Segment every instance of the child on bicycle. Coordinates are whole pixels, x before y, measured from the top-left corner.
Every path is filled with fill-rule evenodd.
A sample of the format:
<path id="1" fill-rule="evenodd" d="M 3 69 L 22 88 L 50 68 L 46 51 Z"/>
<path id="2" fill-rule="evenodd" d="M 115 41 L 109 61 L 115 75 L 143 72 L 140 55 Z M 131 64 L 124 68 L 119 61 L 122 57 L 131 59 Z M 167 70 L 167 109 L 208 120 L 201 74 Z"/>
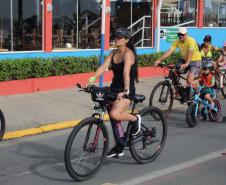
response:
<path id="1" fill-rule="evenodd" d="M 201 90 L 201 97 L 202 97 L 209 101 L 210 105 L 210 109 L 213 110 L 214 108 L 214 104 L 213 97 L 215 97 L 215 81 L 216 83 L 215 76 L 213 71 L 214 69 L 214 65 L 211 63 L 203 63 L 202 65 L 202 69 L 199 75 L 199 78 L 191 83 L 194 84 L 198 82 L 202 85 L 205 86 L 203 93 Z"/>
<path id="2" fill-rule="evenodd" d="M 220 56 L 217 60 L 217 67 L 216 72 L 220 74 L 220 88 L 223 88 L 224 87 L 223 80 L 223 71 L 226 71 L 226 40 L 223 44 L 223 50 Z"/>

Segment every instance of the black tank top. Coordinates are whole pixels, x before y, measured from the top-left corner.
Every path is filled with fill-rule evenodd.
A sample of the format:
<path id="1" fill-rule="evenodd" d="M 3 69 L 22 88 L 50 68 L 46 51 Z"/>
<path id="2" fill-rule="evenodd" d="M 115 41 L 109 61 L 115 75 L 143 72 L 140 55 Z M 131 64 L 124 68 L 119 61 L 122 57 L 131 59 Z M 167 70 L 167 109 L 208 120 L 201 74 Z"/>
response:
<path id="1" fill-rule="evenodd" d="M 111 90 L 115 92 L 123 92 L 124 90 L 124 81 L 123 77 L 124 65 L 124 54 L 122 60 L 119 64 L 114 63 L 114 55 L 116 54 L 117 50 L 113 52 L 113 55 L 111 61 L 111 68 L 113 72 L 113 77 L 114 75 L 110 88 L 111 86 Z M 136 70 L 135 61 L 134 63 L 131 67 L 130 74 L 130 93 L 131 95 L 135 95 L 135 80 Z"/>

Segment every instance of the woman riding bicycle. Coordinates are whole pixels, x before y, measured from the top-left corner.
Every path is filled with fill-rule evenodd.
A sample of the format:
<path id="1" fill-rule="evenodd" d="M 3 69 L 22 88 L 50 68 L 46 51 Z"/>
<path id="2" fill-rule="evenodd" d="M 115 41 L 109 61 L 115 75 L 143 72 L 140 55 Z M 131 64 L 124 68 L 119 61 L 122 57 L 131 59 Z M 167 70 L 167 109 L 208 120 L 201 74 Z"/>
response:
<path id="1" fill-rule="evenodd" d="M 180 52 L 181 58 L 178 62 L 177 65 L 188 72 L 187 79 L 187 85 L 191 84 L 198 75 L 200 70 L 201 64 L 201 56 L 197 42 L 193 38 L 188 36 L 187 32 L 187 28 L 182 27 L 178 29 L 178 38 L 172 45 L 169 50 L 165 53 L 157 60 L 155 62 L 156 65 L 171 55 L 174 51 L 174 50 L 178 48 Z M 181 102 L 185 102 L 187 98 L 187 96 L 182 96 L 181 98 Z M 188 95 L 190 93 L 190 89 L 188 87 L 187 92 Z M 174 90 L 178 91 L 178 88 Z"/>
<path id="2" fill-rule="evenodd" d="M 200 52 L 203 60 L 208 59 L 212 59 L 213 55 L 213 52 L 216 51 L 220 51 L 221 49 L 216 47 L 211 44 L 212 38 L 210 35 L 206 35 L 203 40 L 203 42 L 200 47 Z"/>
<path id="3" fill-rule="evenodd" d="M 136 54 L 134 46 L 130 42 L 130 36 L 131 38 L 130 30 L 125 28 L 117 28 L 115 35 L 115 44 L 117 49 L 110 53 L 103 64 L 97 70 L 94 76 L 89 79 L 89 83 L 92 83 L 100 76 L 109 68 L 111 68 L 113 72 L 113 79 L 110 87 L 113 92 L 117 93 L 117 99 L 112 103 L 109 114 L 110 118 L 114 122 L 112 126 L 116 144 L 108 153 L 108 157 L 118 156 L 122 156 L 125 154 L 123 153 L 124 145 L 119 140 L 119 139 L 123 140 L 123 138 L 118 138 L 117 135 L 117 125 L 116 127 L 117 122 L 125 121 L 129 121 L 134 122 L 133 127 L 133 135 L 135 135 L 140 131 L 141 123 L 141 116 L 137 114 L 138 115 L 133 115 L 127 112 L 131 102 L 135 94 L 135 81 L 138 82 L 138 64 L 136 58 Z"/>

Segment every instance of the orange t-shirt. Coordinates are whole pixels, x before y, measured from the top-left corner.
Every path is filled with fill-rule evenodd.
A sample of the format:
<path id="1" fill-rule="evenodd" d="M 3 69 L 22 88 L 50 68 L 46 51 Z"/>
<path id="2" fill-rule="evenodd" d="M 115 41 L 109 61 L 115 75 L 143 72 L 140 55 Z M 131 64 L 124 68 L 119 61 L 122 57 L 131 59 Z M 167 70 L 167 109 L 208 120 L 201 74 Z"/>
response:
<path id="1" fill-rule="evenodd" d="M 207 76 L 202 74 L 200 77 L 200 80 L 205 84 L 202 84 L 208 87 L 213 87 L 215 84 L 215 76 L 211 73 L 210 72 Z"/>

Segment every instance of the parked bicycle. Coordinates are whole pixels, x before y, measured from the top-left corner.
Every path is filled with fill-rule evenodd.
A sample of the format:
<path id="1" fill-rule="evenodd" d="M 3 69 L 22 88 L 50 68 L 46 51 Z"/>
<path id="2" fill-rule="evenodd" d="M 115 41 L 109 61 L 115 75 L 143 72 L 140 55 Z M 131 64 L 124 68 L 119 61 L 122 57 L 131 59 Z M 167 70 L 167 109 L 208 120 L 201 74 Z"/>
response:
<path id="1" fill-rule="evenodd" d="M 195 127 L 198 125 L 198 121 L 199 121 L 201 117 L 205 120 L 206 120 L 208 116 L 210 120 L 215 122 L 216 121 L 222 116 L 224 122 L 226 121 L 225 118 L 221 113 L 221 106 L 220 102 L 216 99 L 216 95 L 213 99 L 214 103 L 214 109 L 210 109 L 210 103 L 205 98 L 205 93 L 206 89 L 205 86 L 201 86 L 197 89 L 195 89 L 191 87 L 191 90 L 194 94 L 194 98 L 193 102 L 188 108 L 186 114 L 186 121 L 189 127 Z"/>
<path id="2" fill-rule="evenodd" d="M 166 114 L 166 116 L 169 114 L 172 109 L 174 99 L 179 101 L 182 105 L 185 102 L 183 98 L 187 99 L 186 101 L 189 105 L 191 97 L 189 97 L 190 91 L 191 90 L 186 88 L 182 86 L 181 80 L 187 81 L 185 80 L 187 79 L 181 75 L 186 73 L 186 71 L 180 69 L 179 66 L 173 65 L 169 65 L 162 63 L 158 64 L 158 66 L 162 68 L 166 68 L 170 70 L 167 76 L 165 76 L 165 80 L 160 82 L 155 85 L 150 95 L 149 104 L 149 106 L 155 105 L 157 107 Z M 176 93 L 179 93 L 180 97 L 175 96 Z"/>
<path id="3" fill-rule="evenodd" d="M 1 141 L 4 135 L 5 129 L 5 118 L 3 113 L 0 109 L 0 141 Z"/>
<path id="4" fill-rule="evenodd" d="M 89 86 L 84 88 L 78 85 L 81 91 L 91 94 L 92 101 L 95 103 L 94 112 L 91 117 L 85 118 L 77 125 L 73 129 L 66 143 L 64 159 L 67 171 L 72 178 L 77 181 L 82 181 L 92 177 L 100 169 L 107 154 L 109 142 L 109 138 L 107 129 L 105 125 L 104 114 L 109 111 L 109 106 L 111 101 L 114 101 L 117 96 L 111 92 L 107 86 L 102 88 L 94 86 Z M 147 107 L 138 112 L 142 116 L 141 130 L 135 137 L 131 131 L 132 123 L 128 122 L 127 128 L 125 134 L 125 147 L 128 147 L 133 158 L 140 164 L 150 162 L 157 158 L 161 152 L 165 144 L 167 135 L 167 127 L 165 118 L 162 112 L 158 108 L 152 107 Z M 143 102 L 145 100 L 145 96 L 136 94 L 132 102 L 132 114 L 134 114 L 136 105 Z"/>

